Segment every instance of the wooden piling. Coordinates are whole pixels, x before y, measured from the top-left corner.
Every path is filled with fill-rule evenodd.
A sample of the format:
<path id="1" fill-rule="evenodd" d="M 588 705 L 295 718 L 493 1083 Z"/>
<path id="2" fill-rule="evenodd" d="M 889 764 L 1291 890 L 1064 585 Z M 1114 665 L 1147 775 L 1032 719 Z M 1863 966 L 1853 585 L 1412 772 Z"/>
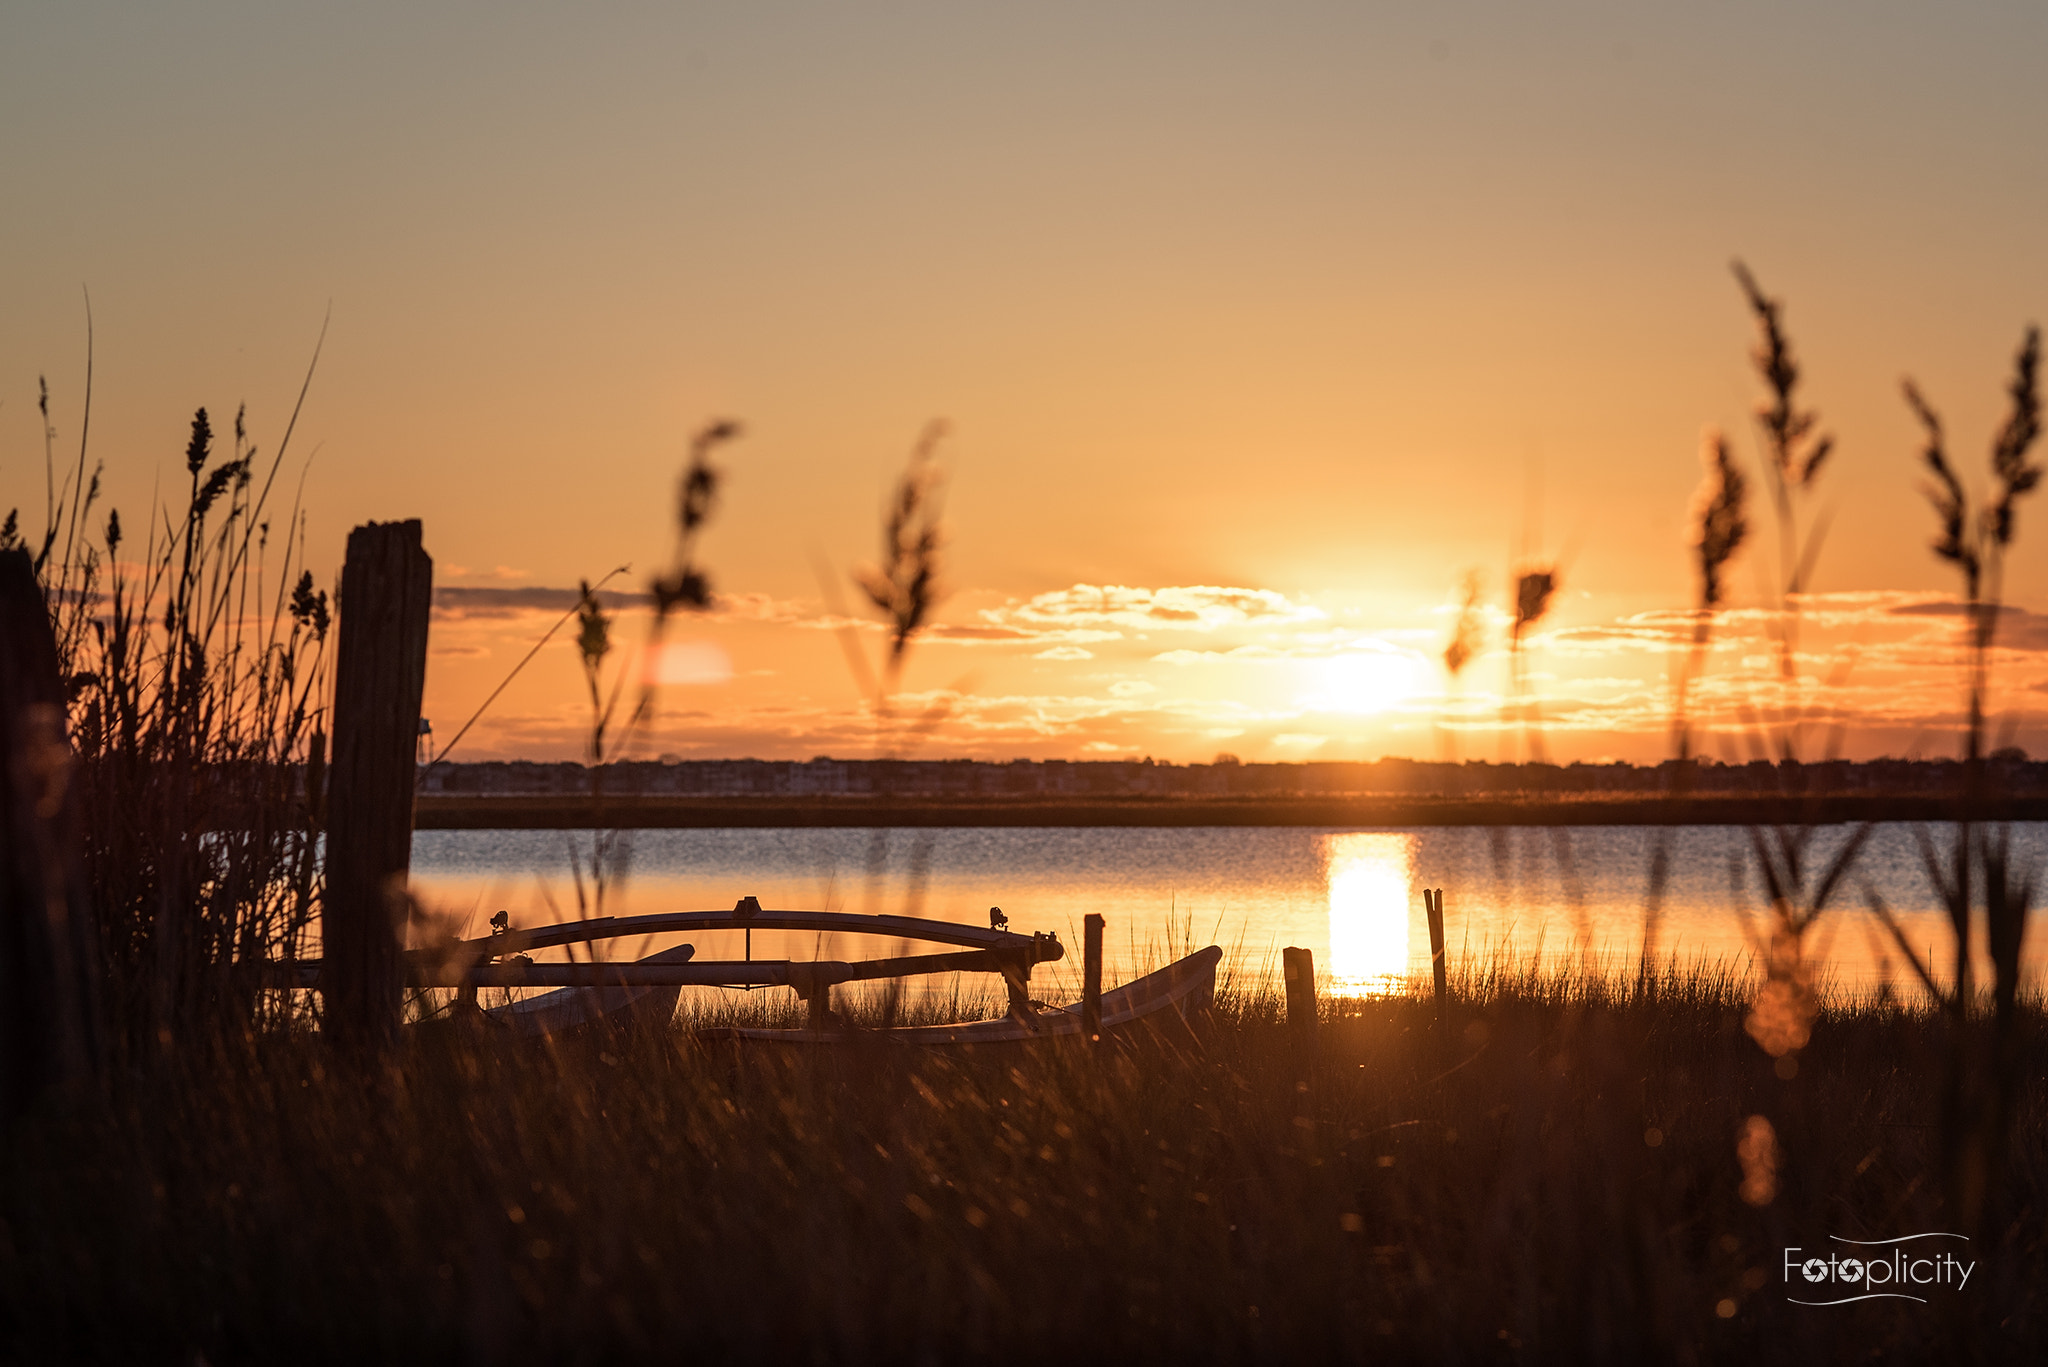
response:
<path id="1" fill-rule="evenodd" d="M 101 1061 L 97 932 L 83 873 L 76 787 L 79 777 L 67 734 L 65 693 L 45 599 L 26 550 L 0 551 L 0 1143 L 6 1128 L 47 1090 L 87 1080 Z"/>
<path id="2" fill-rule="evenodd" d="M 1090 912 L 1084 916 L 1084 967 L 1082 1006 L 1083 1036 L 1092 1043 L 1099 1043 L 1102 1035 L 1101 1008 L 1104 917 Z"/>
<path id="3" fill-rule="evenodd" d="M 1299 1048 L 1305 1051 L 1312 1050 L 1316 1038 L 1317 1020 L 1317 1005 L 1312 951 L 1306 948 L 1288 947 L 1283 949 L 1283 971 L 1289 1028 Z"/>
<path id="4" fill-rule="evenodd" d="M 416 754 L 432 592 L 432 563 L 423 547 L 420 521 L 361 525 L 350 533 L 341 585 L 331 767 L 327 798 L 326 891 L 322 916 L 325 1029 L 344 1047 L 377 1051 L 395 1040 L 402 998 L 401 950 L 411 838 Z"/>
<path id="5" fill-rule="evenodd" d="M 1442 889 L 1424 889 L 1423 894 L 1431 945 L 1436 1012 L 1440 1020 L 1444 1017 L 1448 1004 L 1445 947 L 1445 932 Z"/>
<path id="6" fill-rule="evenodd" d="M 1296 1139 L 1296 1152 L 1310 1164 L 1317 1164 L 1316 1119 L 1317 1004 L 1312 950 L 1289 946 L 1283 949 L 1283 973 L 1294 1076 L 1293 1126 L 1300 1132 Z"/>

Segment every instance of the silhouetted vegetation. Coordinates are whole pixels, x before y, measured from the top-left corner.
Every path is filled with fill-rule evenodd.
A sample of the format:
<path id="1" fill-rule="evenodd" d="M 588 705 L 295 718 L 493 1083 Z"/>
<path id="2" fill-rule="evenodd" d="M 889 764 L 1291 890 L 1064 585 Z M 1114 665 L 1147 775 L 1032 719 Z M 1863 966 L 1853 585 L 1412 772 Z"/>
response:
<path id="1" fill-rule="evenodd" d="M 1928 957 L 1914 950 L 1876 891 L 1866 891 L 1867 903 L 1939 1009 L 1949 1049 L 1942 1093 L 1943 1175 L 1956 1221 L 1972 1232 L 1994 1227 L 2023 1208 L 2019 1193 L 2006 1190 L 2019 1090 L 2028 1074 L 2038 1074 L 2038 1056 L 2029 1054 L 2019 998 L 2027 923 L 2039 892 L 2041 872 L 2016 853 L 2009 825 L 1973 823 L 1965 810 L 1940 844 L 1932 833 L 1919 834 L 1923 867 L 1941 899 L 1953 935 L 1951 972 L 1942 977 Z M 2039 331 L 2029 327 L 2017 355 L 2008 389 L 2011 411 L 1992 443 L 1990 467 L 1998 492 L 1976 517 L 1947 453 L 1941 420 L 1909 379 L 1903 392 L 1927 434 L 1923 458 L 1936 482 L 1925 490 L 1941 524 L 1933 553 L 1957 568 L 1965 584 L 1967 722 L 1963 750 L 1970 795 L 1983 796 L 1996 780 L 1983 761 L 1986 701 L 2002 596 L 2005 555 L 2016 537 L 2016 503 L 2039 485 L 2043 470 L 2026 459 L 2040 433 Z M 1994 975 L 1988 1003 L 1975 985 L 1973 958 L 1981 941 Z"/>
<path id="2" fill-rule="evenodd" d="M 703 1049 L 683 1030 L 500 1051 L 455 1031 L 419 1037 L 394 1072 L 357 1076 L 307 1037 L 269 1034 L 117 1081 L 107 1106 L 47 1121 L 21 1138 L 5 1194 L 0 1286 L 15 1357 L 256 1359 L 563 1360 L 648 1356 L 869 1361 L 1215 1360 L 1518 1356 L 1606 1360 L 1862 1360 L 1872 1352 L 1957 1357 L 2042 1341 L 2039 1223 L 2023 1222 L 1980 1250 L 1966 1313 L 1951 1318 L 1905 1302 L 1830 1319 L 1782 1300 L 1783 1247 L 1944 1226 L 1940 1192 L 1925 1181 L 1940 1133 L 1923 1077 L 1941 1065 L 1922 1012 L 1830 1004 L 1795 1080 L 1781 1080 L 1741 1029 L 1749 983 L 1729 967 L 1667 964 L 1654 983 L 1484 963 L 1462 969 L 1447 1043 L 1422 996 L 1326 1003 L 1314 1091 L 1297 1093 L 1279 1001 L 1260 984 L 1225 986 L 1205 1048 L 946 1056 L 888 1047 L 792 1052 Z M 2016 1096 L 2016 1197 L 2038 1210 L 2048 1117 L 2038 1076 Z M 1774 1115 L 1769 1169 L 1746 1173 L 1736 1143 L 1763 1109 Z M 1744 1181 L 1768 1183 L 1767 1205 L 1743 1200 Z M 2039 1049 L 2040 1016 L 2027 1013 L 2025 1047 Z"/>
<path id="3" fill-rule="evenodd" d="M 1943 559 L 1964 575 L 1966 754 L 1937 773 L 1959 819 L 1923 848 L 1956 936 L 1950 972 L 1916 953 L 1874 895 L 1866 899 L 1926 993 L 1836 994 L 1805 936 L 1851 885 L 1865 826 L 1819 863 L 1812 818 L 1751 827 L 1771 922 L 1753 932 L 1764 974 L 1656 955 L 1654 893 L 1642 957 L 1626 967 L 1467 961 L 1440 1019 L 1420 983 L 1395 998 L 1326 1000 L 1307 1082 L 1270 976 L 1224 983 L 1199 1038 L 1079 1047 L 925 1053 L 857 1029 L 831 1050 L 710 1044 L 697 1027 L 786 1021 L 787 998 L 693 1005 L 673 1024 L 515 1045 L 465 1014 L 416 1024 L 398 1053 L 371 1067 L 328 1048 L 306 995 L 266 988 L 251 967 L 307 952 L 319 905 L 328 602 L 304 567 L 297 509 L 273 537 L 267 508 L 285 446 L 262 465 L 239 417 L 224 459 L 205 409 L 193 418 L 181 510 L 153 515 L 136 560 L 114 515 L 92 539 L 97 474 L 55 475 L 36 563 L 60 647 L 117 1057 L 99 1085 L 55 1098 L 13 1127 L 0 1177 L 0 1346 L 13 1359 L 608 1359 L 649 1355 L 834 1361 L 1547 1357 L 1622 1361 L 1978 1357 L 2048 1342 L 2038 1281 L 2048 1137 L 2043 1011 L 2019 972 L 2037 875 L 1974 809 L 2035 768 L 1983 755 L 1989 679 L 2017 501 L 2038 484 L 2038 337 L 2027 334 L 1991 459 L 1996 491 L 1975 515 L 1934 411 L 1916 391 Z M 1798 763 L 1797 622 L 1824 532 L 1801 506 L 1834 449 L 1803 400 L 1780 304 L 1736 268 L 1761 334 L 1763 466 L 1780 534 L 1776 602 L 1781 705 L 1757 718 L 1752 766 L 1699 762 L 1686 713 L 1748 524 L 1746 479 L 1725 441 L 1709 435 L 1693 545 L 1699 582 L 1662 793 L 1696 798 L 1713 784 L 1805 802 L 1855 769 Z M 920 765 L 901 755 L 945 703 L 906 723 L 895 715 L 904 660 L 940 595 L 935 427 L 920 441 L 883 517 L 884 559 L 857 580 L 890 634 L 878 669 L 850 649 L 886 757 L 866 770 L 885 801 L 920 776 L 1025 772 L 1017 767 Z M 1946 1310 L 1890 1303 L 1832 1317 L 1786 1303 L 1783 1249 L 1963 1224 L 1980 1281 Z M 615 780 L 682 768 L 617 762 L 654 705 L 645 670 L 612 666 L 613 620 L 589 584 L 574 616 L 592 719 L 582 792 L 602 818 Z M 712 598 L 696 546 L 720 486 L 710 455 L 737 430 L 717 423 L 699 432 L 680 486 L 674 563 L 654 580 L 655 628 Z M 1163 796 L 1197 768 L 1225 794 L 1296 781 L 1351 782 L 1332 766 L 1260 766 L 1062 766 Z M 1375 772 L 1546 792 L 1603 786 L 1601 766 L 1375 766 Z M 1510 580 L 1510 681 L 1526 704 L 1528 643 L 1561 583 L 1556 565 L 1523 563 Z M 992 1007 L 879 990 L 843 1003 L 856 1027 Z M 592 847 L 593 913 L 629 853 L 614 830 Z M 1444 657 L 1455 677 L 1480 648 L 1475 588 Z M 1971 977 L 1975 943 L 1994 968 L 1988 995 Z"/>
<path id="4" fill-rule="evenodd" d="M 187 487 L 178 501 L 149 511 L 138 545 L 114 510 L 99 524 L 100 472 L 88 453 L 89 388 L 75 468 L 58 479 L 46 386 L 41 398 L 50 478 L 46 529 L 35 552 L 69 700 L 68 727 L 91 907 L 104 951 L 105 999 L 116 1047 L 157 1049 L 188 1035 L 273 1024 L 284 1003 L 240 967 L 304 952 L 316 927 L 321 881 L 318 844 L 331 604 L 304 565 L 303 524 L 297 503 L 278 516 L 272 502 L 297 413 L 266 463 L 237 410 L 226 454 L 204 407 L 195 412 L 182 458 Z"/>

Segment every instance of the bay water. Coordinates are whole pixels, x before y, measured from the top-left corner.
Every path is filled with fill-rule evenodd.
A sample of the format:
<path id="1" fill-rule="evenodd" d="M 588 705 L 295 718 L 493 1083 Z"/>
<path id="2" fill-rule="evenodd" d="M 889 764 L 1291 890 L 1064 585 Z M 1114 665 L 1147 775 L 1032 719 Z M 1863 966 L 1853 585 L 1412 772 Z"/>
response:
<path id="1" fill-rule="evenodd" d="M 601 906 L 592 881 L 593 831 L 421 831 L 414 836 L 413 888 L 422 905 L 457 931 L 476 936 L 501 908 L 519 928 L 586 916 L 729 908 L 746 895 L 771 908 L 906 914 L 986 925 L 998 906 L 1014 931 L 1054 931 L 1069 949 L 1066 960 L 1036 970 L 1033 994 L 1064 1002 L 1078 995 L 1081 919 L 1092 911 L 1106 917 L 1106 971 L 1110 985 L 1212 942 L 1224 947 L 1226 976 L 1274 975 L 1283 945 L 1312 949 L 1324 992 L 1375 996 L 1428 976 L 1430 951 L 1421 890 L 1443 888 L 1451 963 L 1632 968 L 1643 945 L 1657 842 L 1665 840 L 1667 876 L 1652 933 L 1657 956 L 1752 971 L 1770 927 L 1770 902 L 1754 841 L 1775 836 L 1736 826 L 1325 829 L 1280 827 L 643 830 L 616 834 Z M 1866 905 L 1875 896 L 1891 908 L 1915 949 L 1938 965 L 1952 962 L 1952 937 L 1922 856 L 1922 837 L 1945 842 L 1947 827 L 1876 826 L 1808 941 L 1838 989 L 1865 994 L 1886 981 L 1907 992 L 1912 975 Z M 915 949 L 865 936 L 753 936 L 754 958 L 860 958 Z M 1803 857 L 1811 886 L 1855 828 L 1832 825 L 1812 830 Z M 2022 868 L 2048 858 L 2048 824 L 2011 828 Z M 693 936 L 699 961 L 747 953 L 737 932 Z M 682 940 L 668 936 L 600 944 L 599 958 L 630 959 Z M 2041 963 L 2038 930 L 2031 965 Z"/>

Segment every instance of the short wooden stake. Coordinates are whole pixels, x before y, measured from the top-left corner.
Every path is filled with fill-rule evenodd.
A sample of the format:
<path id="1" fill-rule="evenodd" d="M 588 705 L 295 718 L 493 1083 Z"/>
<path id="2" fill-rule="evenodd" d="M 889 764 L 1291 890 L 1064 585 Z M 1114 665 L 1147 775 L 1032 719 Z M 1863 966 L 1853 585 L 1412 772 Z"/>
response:
<path id="1" fill-rule="evenodd" d="M 1084 969 L 1082 1003 L 1083 1036 L 1092 1044 L 1100 1042 L 1102 1031 L 1101 1008 L 1104 918 L 1098 914 L 1090 913 L 1084 916 Z"/>
<path id="2" fill-rule="evenodd" d="M 342 1046 L 376 1052 L 395 1042 L 402 1002 L 401 943 L 412 830 L 416 755 L 432 593 L 432 562 L 423 549 L 420 521 L 357 526 L 349 536 L 340 594 L 331 773 L 329 778 L 322 978 L 326 1028 Z"/>
<path id="3" fill-rule="evenodd" d="M 1436 1010 L 1439 1020 L 1443 1018 L 1448 1006 L 1445 948 L 1445 933 L 1442 889 L 1425 890 L 1423 894 L 1431 945 Z"/>

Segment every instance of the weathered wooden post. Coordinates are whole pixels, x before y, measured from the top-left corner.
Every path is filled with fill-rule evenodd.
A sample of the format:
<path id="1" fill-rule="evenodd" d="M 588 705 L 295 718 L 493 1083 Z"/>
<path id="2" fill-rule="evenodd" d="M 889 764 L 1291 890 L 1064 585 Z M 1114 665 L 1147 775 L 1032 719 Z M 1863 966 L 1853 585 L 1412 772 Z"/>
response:
<path id="1" fill-rule="evenodd" d="M 1317 1005 L 1312 951 L 1306 948 L 1288 947 L 1283 949 L 1283 973 L 1289 1027 L 1304 1073 L 1312 1062 L 1317 1032 Z"/>
<path id="2" fill-rule="evenodd" d="M 1283 951 L 1283 976 L 1295 1074 L 1295 1101 L 1293 1125 L 1301 1131 L 1300 1152 L 1311 1163 L 1316 1161 L 1316 1146 L 1314 1092 L 1317 1034 L 1317 1007 L 1312 950 L 1287 946 Z"/>
<path id="3" fill-rule="evenodd" d="M 75 761 L 67 738 L 65 694 L 46 604 L 25 550 L 0 551 L 0 1134 L 49 1088 L 87 1080 L 100 1059 L 98 939 L 80 857 Z"/>
<path id="4" fill-rule="evenodd" d="M 340 593 L 332 761 L 329 779 L 322 979 L 326 1028 L 342 1046 L 376 1052 L 395 1040 L 402 999 L 400 946 L 412 831 L 416 752 L 432 594 L 432 562 L 423 549 L 420 521 L 357 526 L 349 536 Z"/>
<path id="5" fill-rule="evenodd" d="M 1091 913 L 1084 915 L 1084 968 L 1082 1002 L 1083 1037 L 1091 1044 L 1099 1044 L 1102 1034 L 1101 1006 L 1104 919 L 1100 914 Z"/>
<path id="6" fill-rule="evenodd" d="M 1423 894 L 1431 945 L 1436 1013 L 1440 1022 L 1445 1019 L 1448 1006 L 1445 951 L 1445 933 L 1443 909 L 1443 891 L 1424 889 Z"/>

